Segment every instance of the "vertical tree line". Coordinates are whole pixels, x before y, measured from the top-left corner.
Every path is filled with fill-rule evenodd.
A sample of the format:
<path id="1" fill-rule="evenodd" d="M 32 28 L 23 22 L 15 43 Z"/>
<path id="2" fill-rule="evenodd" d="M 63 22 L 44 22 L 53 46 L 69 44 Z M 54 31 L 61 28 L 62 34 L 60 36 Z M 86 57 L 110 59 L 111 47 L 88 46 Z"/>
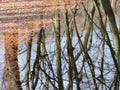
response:
<path id="1" fill-rule="evenodd" d="M 33 32 L 31 28 L 27 28 L 30 32 L 26 34 L 28 39 L 25 52 L 22 53 L 27 58 L 23 59 L 26 61 L 24 68 L 24 77 L 22 81 L 20 81 L 20 77 L 18 58 L 19 38 L 19 34 L 16 30 L 12 32 L 4 34 L 5 56 L 5 64 L 4 75 L 3 79 L 5 83 L 4 87 L 8 90 L 67 90 L 81 90 L 85 89 L 96 90 L 104 90 L 108 89 L 113 90 L 119 90 L 120 76 L 119 77 L 120 71 L 120 49 L 119 24 L 118 26 L 119 21 L 116 21 L 117 14 L 120 19 L 118 12 L 119 8 L 117 3 L 120 3 L 118 0 L 71 0 L 55 0 L 44 7 L 42 7 L 42 11 L 40 14 L 40 19 L 39 30 Z M 44 19 L 49 17 L 53 19 L 52 23 L 48 24 L 50 30 L 48 30 L 46 23 Z M 53 36 L 52 40 L 48 39 L 50 38 L 48 34 L 52 32 L 51 36 Z M 48 10 L 48 6 L 50 9 L 52 6 L 52 9 Z M 53 31 L 50 29 L 54 29 Z M 35 25 L 32 26 L 35 27 Z"/>

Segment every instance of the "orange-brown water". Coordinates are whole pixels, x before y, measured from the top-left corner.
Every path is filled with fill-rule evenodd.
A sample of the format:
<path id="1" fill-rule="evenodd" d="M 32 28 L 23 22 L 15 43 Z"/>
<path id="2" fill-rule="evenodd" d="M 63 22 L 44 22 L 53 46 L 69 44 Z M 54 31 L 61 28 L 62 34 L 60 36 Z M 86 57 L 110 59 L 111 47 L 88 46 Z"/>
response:
<path id="1" fill-rule="evenodd" d="M 75 3 L 76 4 L 76 0 L 70 0 L 70 3 L 69 0 L 1 0 L 0 3 L 0 35 L 7 34 L 9 35 L 19 33 L 19 36 L 20 34 L 22 38 L 23 37 L 29 33 L 34 32 L 32 33 L 39 31 L 41 27 L 41 23 L 45 24 L 44 25 L 44 26 L 50 24 L 54 19 L 53 20 L 54 15 L 53 14 L 56 9 L 59 9 L 61 13 L 62 12 L 65 12 L 65 10 L 68 10 L 74 7 Z M 77 2 L 79 2 L 83 0 L 78 0 Z M 42 15 L 42 19 L 41 17 Z"/>

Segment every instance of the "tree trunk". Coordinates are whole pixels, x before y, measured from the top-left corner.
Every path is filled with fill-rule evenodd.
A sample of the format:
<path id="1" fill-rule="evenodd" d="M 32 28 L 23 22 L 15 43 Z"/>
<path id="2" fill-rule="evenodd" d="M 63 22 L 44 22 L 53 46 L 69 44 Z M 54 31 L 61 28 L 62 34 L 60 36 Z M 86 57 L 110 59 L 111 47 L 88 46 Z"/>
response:
<path id="1" fill-rule="evenodd" d="M 101 0 L 102 2 L 103 8 L 106 14 L 107 15 L 110 22 L 110 28 L 112 36 L 112 38 L 114 46 L 115 56 L 117 60 L 118 68 L 118 70 L 119 68 L 118 73 L 120 73 L 120 43 L 119 34 L 117 26 L 115 19 L 115 17 L 113 11 L 111 7 L 110 2 L 109 0 Z"/>
<path id="2" fill-rule="evenodd" d="M 60 16 L 58 8 L 55 12 L 55 18 L 54 21 L 55 19 L 54 24 L 55 40 L 56 52 L 56 58 L 57 72 L 58 82 L 58 86 L 59 90 L 64 90 L 63 83 L 62 74 L 62 70 L 61 65 L 62 67 L 61 62 L 61 45 L 60 32 Z M 56 1 L 58 5 L 59 1 L 60 0 Z"/>

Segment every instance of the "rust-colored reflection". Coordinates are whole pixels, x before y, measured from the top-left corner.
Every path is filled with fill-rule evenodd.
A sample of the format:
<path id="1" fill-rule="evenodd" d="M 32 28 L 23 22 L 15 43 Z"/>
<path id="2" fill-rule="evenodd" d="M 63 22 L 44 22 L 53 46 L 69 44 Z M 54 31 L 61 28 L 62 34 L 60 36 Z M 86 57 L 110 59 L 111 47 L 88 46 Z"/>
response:
<path id="1" fill-rule="evenodd" d="M 18 33 L 13 31 L 13 32 L 8 33 L 4 33 L 4 39 L 5 45 L 4 43 L 5 49 L 5 62 L 4 60 L 5 64 L 4 77 L 4 79 L 6 87 L 7 90 L 16 90 L 14 89 L 19 90 L 21 90 L 21 86 L 20 77 L 18 63 L 17 55 L 18 45 Z"/>

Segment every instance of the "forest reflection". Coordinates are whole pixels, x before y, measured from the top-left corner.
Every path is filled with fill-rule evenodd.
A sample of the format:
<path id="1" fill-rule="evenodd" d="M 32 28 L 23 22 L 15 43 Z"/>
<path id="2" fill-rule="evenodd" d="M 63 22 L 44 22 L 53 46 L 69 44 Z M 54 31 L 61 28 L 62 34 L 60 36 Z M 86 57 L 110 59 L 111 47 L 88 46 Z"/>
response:
<path id="1" fill-rule="evenodd" d="M 106 0 L 107 4 L 104 0 L 99 1 L 95 0 L 53 0 L 25 0 L 11 1 L 7 0 L 0 3 L 0 49 L 0 79 L 1 89 L 4 90 L 66 90 L 81 90 L 85 89 L 98 90 L 111 89 L 118 90 L 119 86 L 120 62 L 120 51 L 119 24 L 119 19 L 116 24 L 115 16 L 120 17 L 118 13 L 119 11 L 116 14 L 112 0 Z M 115 4 L 115 7 L 119 7 L 119 4 Z M 119 1 L 113 0 L 119 3 Z"/>

